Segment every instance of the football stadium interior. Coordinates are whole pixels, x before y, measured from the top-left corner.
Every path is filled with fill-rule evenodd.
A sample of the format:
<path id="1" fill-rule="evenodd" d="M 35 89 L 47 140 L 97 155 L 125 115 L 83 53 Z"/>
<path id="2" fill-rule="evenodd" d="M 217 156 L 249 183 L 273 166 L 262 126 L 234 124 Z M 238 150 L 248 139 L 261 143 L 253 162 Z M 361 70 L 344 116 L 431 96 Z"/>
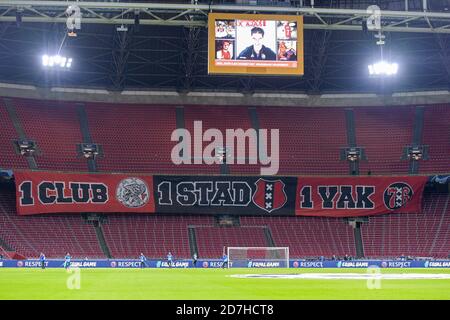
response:
<path id="1" fill-rule="evenodd" d="M 449 259 L 450 249 L 450 1 L 416 0 L 383 1 L 355 0 L 308 0 L 164 1 L 96 1 L 86 2 L 1 0 L 0 5 L 0 217 L 0 255 L 11 260 L 37 259 L 42 252 L 49 259 L 63 259 L 67 252 L 75 259 L 137 259 L 142 252 L 148 259 L 165 259 L 169 251 L 178 259 L 220 259 L 228 247 L 288 247 L 290 259 L 397 259 L 401 257 L 432 259 Z M 277 179 L 354 179 L 356 186 L 363 179 L 427 178 L 419 211 L 396 213 L 386 209 L 382 213 L 351 216 L 295 215 L 293 201 L 291 214 L 277 214 L 276 210 L 255 211 L 251 208 L 187 209 L 181 205 L 157 212 L 102 211 L 86 210 L 20 214 L 18 196 L 26 192 L 15 183 L 20 172 L 31 173 L 101 176 L 152 176 L 155 182 L 158 175 L 177 182 L 194 177 L 243 180 L 263 176 L 266 187 Z M 219 74 L 208 73 L 208 13 L 299 15 L 303 17 L 304 51 L 297 54 L 304 64 L 303 76 L 255 74 Z M 229 163 L 226 144 L 215 148 L 215 163 L 173 163 L 172 150 L 178 142 L 171 139 L 174 130 L 183 129 L 195 133 L 194 121 L 201 121 L 204 130 L 215 128 L 224 134 L 227 129 L 279 129 L 279 167 L 275 177 L 261 174 L 262 163 Z M 380 47 L 384 58 L 399 64 L 397 75 L 370 76 L 367 65 L 380 57 Z M 69 66 L 52 68 L 41 56 L 56 54 L 72 59 Z M 68 5 L 78 6 L 81 27 L 68 30 Z M 381 28 L 368 26 L 372 12 L 366 8 L 376 4 L 381 11 Z M 163 193 L 155 183 L 150 197 L 156 204 Z M 262 148 L 263 139 L 258 139 L 257 149 Z M 260 206 L 255 194 L 253 206 Z M 210 144 L 203 139 L 203 148 Z"/>
<path id="2" fill-rule="evenodd" d="M 189 126 L 195 118 L 215 128 L 252 128 L 252 116 L 256 117 L 262 127 L 280 128 L 280 175 L 354 175 L 354 163 L 339 159 L 340 149 L 346 146 L 349 132 L 353 132 L 358 146 L 365 149 L 367 160 L 360 163 L 359 174 L 408 175 L 414 167 L 417 173 L 434 175 L 448 172 L 450 144 L 450 109 L 448 105 L 350 108 L 212 106 L 128 105 L 124 104 L 64 102 L 8 98 L 3 98 L 1 111 L 2 168 L 88 172 L 92 167 L 99 172 L 190 174 L 227 174 L 240 175 L 258 173 L 257 165 L 194 165 L 177 166 L 170 161 L 171 145 L 166 141 L 177 125 L 177 111 L 182 110 L 183 120 Z M 431 189 L 424 194 L 423 213 L 374 215 L 356 224 L 345 218 L 245 216 L 185 215 L 119 214 L 74 214 L 19 216 L 16 210 L 15 185 L 4 181 L 0 196 L 1 249 L 6 257 L 12 252 L 28 257 L 38 257 L 40 252 L 45 252 L 48 257 L 62 257 L 66 251 L 79 258 L 136 257 L 141 251 L 149 257 L 162 258 L 171 250 L 180 258 L 190 258 L 195 251 L 201 257 L 214 258 L 221 257 L 224 246 L 258 247 L 288 246 L 293 257 L 346 256 L 357 256 L 357 246 L 364 251 L 360 257 L 394 257 L 402 255 L 443 258 L 449 255 L 450 208 L 448 188 Z M 412 166 L 412 160 L 401 160 L 405 147 L 416 143 L 429 146 L 429 159 L 421 161 L 418 166 Z M 77 147 L 87 135 L 103 148 L 103 156 L 89 160 L 77 154 Z M 14 142 L 22 139 L 33 140 L 37 152 L 24 157 L 14 146 Z M 354 127 L 350 129 L 346 124 L 346 116 L 354 117 Z M 414 131 L 423 128 L 419 136 L 421 141 L 413 141 Z"/>

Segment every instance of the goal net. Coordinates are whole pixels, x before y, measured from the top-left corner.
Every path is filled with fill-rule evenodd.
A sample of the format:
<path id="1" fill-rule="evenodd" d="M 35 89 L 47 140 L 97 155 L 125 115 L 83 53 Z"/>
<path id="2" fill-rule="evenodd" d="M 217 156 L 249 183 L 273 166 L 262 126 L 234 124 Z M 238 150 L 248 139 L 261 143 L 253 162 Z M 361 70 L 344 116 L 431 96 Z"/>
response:
<path id="1" fill-rule="evenodd" d="M 227 247 L 228 263 L 228 268 L 245 268 L 249 267 L 274 268 L 289 268 L 289 247 Z"/>

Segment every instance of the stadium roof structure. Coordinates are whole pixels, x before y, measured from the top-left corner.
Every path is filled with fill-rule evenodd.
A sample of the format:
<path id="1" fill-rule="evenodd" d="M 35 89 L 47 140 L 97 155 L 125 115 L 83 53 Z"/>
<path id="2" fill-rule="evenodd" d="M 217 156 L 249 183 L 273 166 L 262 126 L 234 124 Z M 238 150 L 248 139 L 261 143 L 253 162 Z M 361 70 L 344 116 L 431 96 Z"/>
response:
<path id="1" fill-rule="evenodd" d="M 250 0 L 224 1 L 167 1 L 163 3 L 151 1 L 44 1 L 0 0 L 0 82 L 14 83 L 44 87 L 91 87 L 118 91 L 148 89 L 176 90 L 181 92 L 202 91 L 225 91 L 247 93 L 261 92 L 320 93 L 355 92 L 382 93 L 427 90 L 450 90 L 450 0 L 401 0 L 397 1 L 339 0 L 254 1 Z M 284 14 L 303 15 L 305 24 L 305 75 L 301 77 L 287 77 L 207 75 L 207 17 L 209 12 Z M 386 37 L 385 56 L 400 65 L 399 75 L 385 80 L 368 77 L 367 66 L 380 56 L 374 33 L 362 28 L 369 15 L 367 7 L 374 4 L 381 8 L 383 33 Z M 40 66 L 41 55 L 59 48 L 67 32 L 65 11 L 70 4 L 79 5 L 82 15 L 81 28 L 75 37 L 66 37 L 62 51 L 75 59 L 71 71 L 46 70 Z M 139 13 L 139 26 L 135 25 L 135 13 Z M 128 31 L 118 31 L 116 27 L 124 25 Z"/>

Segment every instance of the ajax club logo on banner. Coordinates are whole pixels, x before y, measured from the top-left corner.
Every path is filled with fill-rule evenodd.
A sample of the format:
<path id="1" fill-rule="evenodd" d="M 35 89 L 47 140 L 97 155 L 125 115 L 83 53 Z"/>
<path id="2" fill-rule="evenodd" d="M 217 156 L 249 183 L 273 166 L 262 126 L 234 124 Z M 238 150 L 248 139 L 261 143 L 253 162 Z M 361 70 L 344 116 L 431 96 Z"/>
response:
<path id="1" fill-rule="evenodd" d="M 129 208 L 138 208 L 144 206 L 148 201 L 150 197 L 148 187 L 146 183 L 142 180 L 138 178 L 128 178 L 122 180 L 119 184 L 117 188 L 116 195 L 117 200 L 125 206 Z"/>
<path id="2" fill-rule="evenodd" d="M 253 201 L 255 205 L 264 210 L 270 213 L 275 210 L 282 208 L 287 201 L 287 197 L 284 189 L 285 185 L 281 180 L 269 181 L 261 178 L 255 183 L 256 187 L 256 191 L 253 196 Z"/>

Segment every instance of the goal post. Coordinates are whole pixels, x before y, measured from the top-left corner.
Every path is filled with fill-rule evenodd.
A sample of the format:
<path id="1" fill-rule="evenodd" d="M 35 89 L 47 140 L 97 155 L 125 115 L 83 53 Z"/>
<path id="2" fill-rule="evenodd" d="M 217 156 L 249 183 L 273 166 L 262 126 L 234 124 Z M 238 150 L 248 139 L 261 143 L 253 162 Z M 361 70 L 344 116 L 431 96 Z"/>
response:
<path id="1" fill-rule="evenodd" d="M 289 247 L 228 247 L 227 250 L 228 261 L 227 268 L 245 268 L 249 267 L 274 268 L 289 268 Z"/>

